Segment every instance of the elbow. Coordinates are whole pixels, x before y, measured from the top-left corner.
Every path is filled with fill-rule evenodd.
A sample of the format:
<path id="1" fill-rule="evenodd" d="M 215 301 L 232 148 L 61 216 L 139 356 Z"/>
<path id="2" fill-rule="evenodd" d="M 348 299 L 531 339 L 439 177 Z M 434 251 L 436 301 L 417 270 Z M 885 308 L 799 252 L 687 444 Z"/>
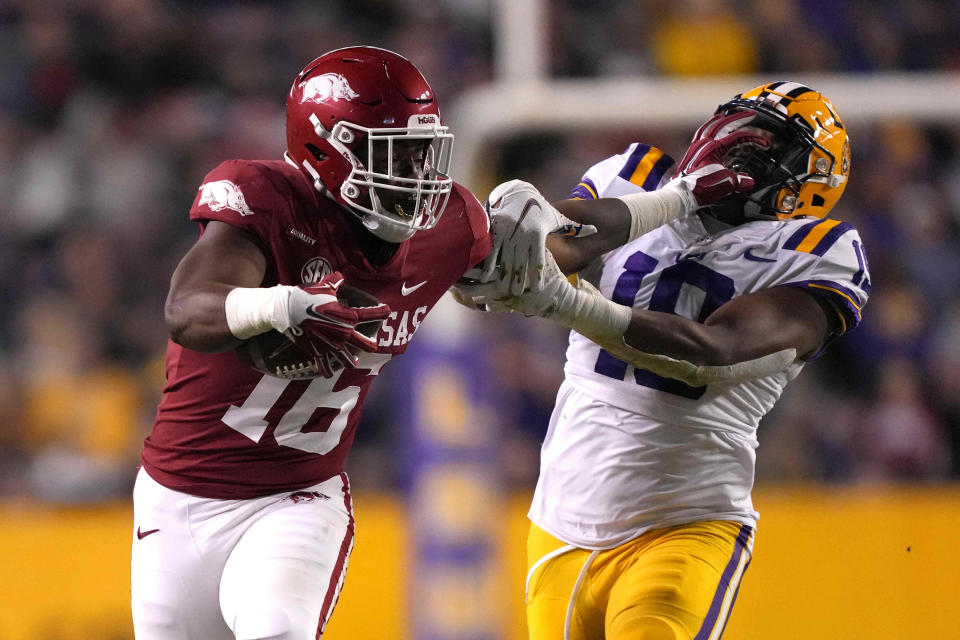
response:
<path id="1" fill-rule="evenodd" d="M 202 306 L 197 307 L 195 298 L 190 298 L 187 304 L 187 298 L 170 295 L 165 303 L 164 310 L 165 325 L 172 341 L 181 346 L 195 351 L 207 353 L 217 353 L 229 350 L 237 346 L 241 342 L 229 332 L 224 321 L 218 318 L 215 312 L 207 310 Z"/>
<path id="2" fill-rule="evenodd" d="M 165 325 L 172 341 L 182 346 L 189 347 L 189 328 L 190 324 L 188 315 L 184 312 L 184 305 L 179 303 L 173 296 L 169 296 L 166 301 L 164 308 L 164 317 Z"/>

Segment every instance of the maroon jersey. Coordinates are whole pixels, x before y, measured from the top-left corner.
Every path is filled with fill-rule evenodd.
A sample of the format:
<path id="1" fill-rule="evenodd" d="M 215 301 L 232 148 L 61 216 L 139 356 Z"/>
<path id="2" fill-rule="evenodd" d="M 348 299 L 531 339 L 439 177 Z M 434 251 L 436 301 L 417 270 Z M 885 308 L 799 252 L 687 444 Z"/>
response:
<path id="1" fill-rule="evenodd" d="M 376 374 L 394 355 L 403 353 L 426 314 L 462 274 L 485 257 L 491 248 L 486 214 L 475 198 L 463 186 L 455 185 L 443 214 L 434 229 L 420 231 L 401 245 L 389 262 L 376 268 L 365 257 L 344 211 L 316 191 L 297 168 L 282 161 L 226 161 L 206 176 L 189 214 L 203 228 L 209 220 L 221 220 L 256 235 L 268 258 L 263 286 L 311 284 L 330 271 L 341 271 L 347 282 L 377 297 L 393 310 L 377 335 L 381 353 L 360 355 L 360 368 L 344 370 L 328 379 L 287 380 L 264 375 L 244 365 L 232 352 L 213 354 L 194 351 L 169 342 L 166 359 L 166 385 L 151 434 L 147 437 L 141 462 L 151 477 L 169 488 L 203 497 L 233 499 L 254 497 L 291 490 L 318 483 L 339 473 L 353 440 L 363 401 Z"/>

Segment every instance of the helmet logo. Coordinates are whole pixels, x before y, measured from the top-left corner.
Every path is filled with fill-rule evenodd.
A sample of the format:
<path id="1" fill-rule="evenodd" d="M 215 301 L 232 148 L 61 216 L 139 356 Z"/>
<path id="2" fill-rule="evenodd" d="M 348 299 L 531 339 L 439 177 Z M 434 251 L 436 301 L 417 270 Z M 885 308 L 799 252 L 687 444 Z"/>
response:
<path id="1" fill-rule="evenodd" d="M 326 73 L 307 80 L 303 85 L 301 102 L 324 103 L 333 100 L 355 100 L 360 95 L 353 90 L 344 76 L 336 73 Z"/>
<path id="2" fill-rule="evenodd" d="M 409 117 L 407 124 L 408 128 L 432 128 L 440 125 L 440 120 L 438 116 L 434 114 L 414 114 Z"/>
<path id="3" fill-rule="evenodd" d="M 244 195 L 237 185 L 227 179 L 202 184 L 199 189 L 201 193 L 198 205 L 206 205 L 213 211 L 219 211 L 225 209 L 229 209 L 237 212 L 242 216 L 252 215 L 254 213 L 246 203 Z"/>

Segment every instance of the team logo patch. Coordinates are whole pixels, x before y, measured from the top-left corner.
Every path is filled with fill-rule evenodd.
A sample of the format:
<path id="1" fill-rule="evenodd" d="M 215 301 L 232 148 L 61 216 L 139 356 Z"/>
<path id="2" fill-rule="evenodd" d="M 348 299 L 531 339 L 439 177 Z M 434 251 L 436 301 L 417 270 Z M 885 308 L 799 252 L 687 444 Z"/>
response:
<path id="1" fill-rule="evenodd" d="M 252 215 L 254 213 L 246 203 L 244 195 L 237 185 L 228 180 L 221 180 L 202 184 L 199 189 L 201 193 L 198 205 L 206 205 L 213 211 L 219 211 L 225 209 L 229 209 L 237 212 L 242 216 Z"/>
<path id="2" fill-rule="evenodd" d="M 328 261 L 321 257 L 316 257 L 309 260 L 303 267 L 301 273 L 301 279 L 303 284 L 308 285 L 317 283 L 325 276 L 333 272 L 333 268 Z"/>
<path id="3" fill-rule="evenodd" d="M 301 102 L 324 103 L 331 100 L 356 100 L 360 95 L 353 90 L 344 76 L 336 73 L 327 73 L 308 79 L 303 86 Z"/>

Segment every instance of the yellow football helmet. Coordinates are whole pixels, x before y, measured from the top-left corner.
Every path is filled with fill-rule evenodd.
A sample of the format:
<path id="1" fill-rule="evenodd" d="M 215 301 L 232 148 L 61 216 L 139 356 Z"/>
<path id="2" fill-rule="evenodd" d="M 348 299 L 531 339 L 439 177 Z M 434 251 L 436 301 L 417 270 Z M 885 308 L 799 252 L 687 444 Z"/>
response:
<path id="1" fill-rule="evenodd" d="M 767 149 L 753 144 L 735 148 L 724 159 L 724 164 L 734 170 L 748 174 L 756 180 L 757 188 L 753 193 L 726 201 L 709 211 L 722 220 L 737 222 L 752 219 L 784 219 L 803 216 L 825 217 L 840 198 L 846 186 L 850 169 L 850 147 L 847 132 L 829 99 L 815 90 L 796 82 L 774 82 L 750 90 L 721 105 L 716 113 L 731 113 L 744 110 L 751 110 L 757 115 L 746 126 L 766 132 L 771 143 Z"/>

